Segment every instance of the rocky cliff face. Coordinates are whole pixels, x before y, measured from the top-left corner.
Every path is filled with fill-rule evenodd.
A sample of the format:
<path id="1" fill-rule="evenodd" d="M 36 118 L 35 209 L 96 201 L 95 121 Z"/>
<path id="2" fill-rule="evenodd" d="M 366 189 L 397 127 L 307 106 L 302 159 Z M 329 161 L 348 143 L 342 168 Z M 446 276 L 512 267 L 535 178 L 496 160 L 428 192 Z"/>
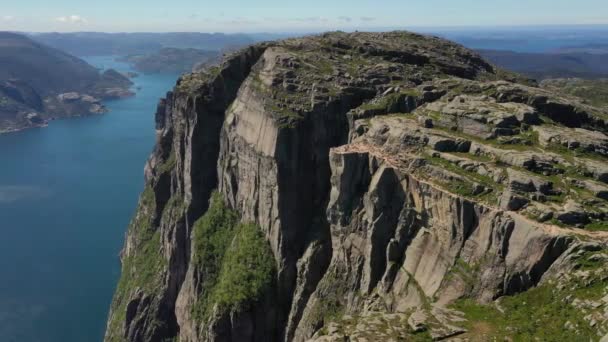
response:
<path id="1" fill-rule="evenodd" d="M 605 265 L 608 178 L 606 109 L 591 107 L 572 97 L 543 90 L 512 74 L 496 69 L 472 52 L 444 40 L 402 32 L 385 33 L 337 33 L 256 45 L 226 57 L 220 65 L 183 77 L 157 108 L 157 145 L 146 166 L 146 187 L 128 232 L 122 256 L 123 271 L 112 306 L 106 334 L 106 341 L 201 341 L 420 340 L 506 336 L 517 338 L 548 337 L 553 333 L 597 339 L 608 330 L 604 297 L 608 269 Z"/>

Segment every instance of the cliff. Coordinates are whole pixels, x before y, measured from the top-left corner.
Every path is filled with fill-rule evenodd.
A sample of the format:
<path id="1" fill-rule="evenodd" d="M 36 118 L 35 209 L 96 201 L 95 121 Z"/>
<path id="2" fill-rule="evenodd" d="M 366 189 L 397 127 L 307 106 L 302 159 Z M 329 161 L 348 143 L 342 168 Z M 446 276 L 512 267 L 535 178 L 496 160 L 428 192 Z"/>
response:
<path id="1" fill-rule="evenodd" d="M 464 339 L 579 337 L 596 340 L 608 331 L 606 308 L 608 181 L 608 113 L 572 97 L 540 88 L 514 74 L 497 69 L 472 52 L 445 40 L 404 32 L 383 33 L 336 33 L 255 45 L 224 58 L 220 65 L 183 77 L 159 104 L 156 116 L 157 144 L 145 167 L 146 186 L 129 229 L 121 257 L 123 269 L 108 319 L 106 341 L 250 341 L 437 340 L 457 336 Z"/>

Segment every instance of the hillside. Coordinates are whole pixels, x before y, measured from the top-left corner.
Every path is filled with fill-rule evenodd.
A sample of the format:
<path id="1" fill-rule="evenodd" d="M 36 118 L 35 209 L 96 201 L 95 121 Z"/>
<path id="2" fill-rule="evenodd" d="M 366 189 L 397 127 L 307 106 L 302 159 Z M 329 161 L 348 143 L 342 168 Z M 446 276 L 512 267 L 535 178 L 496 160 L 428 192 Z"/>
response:
<path id="1" fill-rule="evenodd" d="M 135 70 L 145 73 L 180 73 L 192 72 L 197 65 L 206 64 L 217 63 L 220 57 L 220 53 L 216 51 L 211 51 L 188 48 L 190 49 L 164 48 L 157 52 L 148 54 L 138 55 L 129 55 L 120 59 L 131 64 Z"/>
<path id="2" fill-rule="evenodd" d="M 31 37 L 37 41 L 77 56 L 105 56 L 112 55 L 123 56 L 137 54 L 146 54 L 155 53 L 163 48 L 193 48 L 216 51 L 220 51 L 227 48 L 244 46 L 253 43 L 253 38 L 243 34 L 201 33 L 178 32 L 170 33 L 112 33 L 90 32 L 77 32 L 73 33 L 42 33 L 32 34 Z"/>
<path id="3" fill-rule="evenodd" d="M 542 88 L 524 78 L 493 66 L 474 52 L 446 40 L 406 32 L 333 33 L 255 45 L 225 57 L 220 64 L 183 77 L 159 104 L 156 116 L 157 144 L 145 167 L 146 186 L 130 226 L 121 256 L 122 274 L 114 296 L 106 330 L 105 341 L 432 341 L 454 337 L 462 340 L 569 341 L 597 341 L 608 332 L 607 298 L 608 256 L 608 109 L 593 106 L 574 96 Z"/>
<path id="4" fill-rule="evenodd" d="M 102 73 L 82 60 L 52 48 L 40 44 L 22 35 L 5 32 L 0 32 L 0 133 L 43 125 L 50 119 L 60 117 L 101 113 L 106 110 L 99 101 L 109 98 L 118 98 L 133 95 L 128 89 L 132 84 L 126 77 L 111 69 Z"/>

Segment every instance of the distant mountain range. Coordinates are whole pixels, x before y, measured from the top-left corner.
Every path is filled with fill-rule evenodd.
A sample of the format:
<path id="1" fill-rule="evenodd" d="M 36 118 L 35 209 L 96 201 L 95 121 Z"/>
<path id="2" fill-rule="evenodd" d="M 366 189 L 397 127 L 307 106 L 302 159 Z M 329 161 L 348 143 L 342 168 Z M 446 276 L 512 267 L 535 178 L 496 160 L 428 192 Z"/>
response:
<path id="1" fill-rule="evenodd" d="M 570 49 L 559 50 L 555 52 L 547 53 L 525 53 L 509 51 L 495 50 L 477 50 L 481 55 L 493 63 L 501 67 L 521 73 L 532 78 L 539 79 L 573 77 L 594 79 L 608 77 L 608 53 L 590 53 L 588 48 L 579 47 L 577 51 Z"/>
<path id="2" fill-rule="evenodd" d="M 80 32 L 78 33 L 39 33 L 30 35 L 35 40 L 77 56 L 93 56 L 116 55 L 124 56 L 128 55 L 156 53 L 163 48 L 192 48 L 219 51 L 231 47 L 241 47 L 252 43 L 256 40 L 251 36 L 243 34 L 199 33 L 114 33 Z"/>
<path id="3" fill-rule="evenodd" d="M 80 59 L 53 48 L 41 44 L 23 35 L 4 32 L 0 32 L 0 133 L 31 127 L 44 125 L 50 119 L 69 116 L 77 116 L 104 112 L 105 108 L 100 101 L 107 98 L 119 98 L 132 95 L 128 88 L 132 85 L 131 80 L 114 70 L 110 69 L 100 73 L 97 69 Z"/>
<path id="4" fill-rule="evenodd" d="M 191 72 L 195 67 L 216 61 L 221 57 L 221 53 L 217 51 L 204 50 L 189 48 L 180 49 L 176 48 L 163 48 L 157 52 L 148 54 L 129 55 L 119 59 L 130 63 L 138 72 L 151 73 L 182 73 Z"/>
<path id="5" fill-rule="evenodd" d="M 50 118 L 68 115 L 78 115 L 105 111 L 98 99 L 127 96 L 130 81 L 117 72 L 111 70 L 102 73 L 75 56 L 114 55 L 131 64 L 136 70 L 146 73 L 186 73 L 218 60 L 223 52 L 236 49 L 260 41 L 289 36 L 276 34 L 166 33 L 103 33 L 91 32 L 69 33 L 40 33 L 24 35 L 0 32 L 0 132 L 44 124 Z M 564 38 L 562 46 L 551 40 L 541 49 L 543 41 L 537 34 L 484 35 L 464 32 L 456 34 L 457 40 L 470 47 L 478 47 L 481 55 L 498 66 L 515 71 L 538 80 L 575 77 L 589 79 L 608 78 L 608 43 L 598 37 L 596 43 L 583 41 L 578 45 Z M 511 48 L 520 52 L 506 50 Z"/>
<path id="6" fill-rule="evenodd" d="M 554 52 L 565 53 L 578 53 L 603 54 L 608 54 L 608 43 L 593 43 L 591 44 L 585 44 L 581 46 L 568 46 L 559 48 Z"/>

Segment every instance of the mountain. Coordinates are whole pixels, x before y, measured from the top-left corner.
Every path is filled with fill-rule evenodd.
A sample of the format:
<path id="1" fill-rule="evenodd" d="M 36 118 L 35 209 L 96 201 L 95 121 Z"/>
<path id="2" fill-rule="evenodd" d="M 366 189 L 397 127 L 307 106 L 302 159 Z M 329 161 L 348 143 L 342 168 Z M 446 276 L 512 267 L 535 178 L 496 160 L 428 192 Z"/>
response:
<path id="1" fill-rule="evenodd" d="M 531 77 L 540 79 L 566 77 L 602 78 L 608 76 L 608 54 L 598 53 L 576 52 L 529 53 L 522 53 L 509 51 L 491 50 L 480 50 L 479 53 L 484 57 L 496 64 L 525 74 Z"/>
<path id="2" fill-rule="evenodd" d="M 573 77 L 584 78 L 599 78 L 608 77 L 608 53 L 570 52 L 530 53 L 525 53 L 509 51 L 493 50 L 480 50 L 479 53 L 485 58 L 499 66 L 521 73 L 533 78 L 538 79 Z"/>
<path id="3" fill-rule="evenodd" d="M 130 96 L 129 88 L 132 84 L 126 77 L 111 69 L 102 73 L 82 60 L 55 49 L 40 44 L 23 35 L 5 32 L 0 32 L 0 133 L 36 126 L 44 125 L 48 119 L 69 116 L 101 113 L 106 110 L 100 102 L 101 99 Z"/>
<path id="4" fill-rule="evenodd" d="M 245 34 L 197 33 L 181 32 L 171 33 L 110 33 L 88 32 L 77 32 L 75 33 L 40 33 L 32 34 L 31 37 L 37 41 L 77 56 L 103 56 L 114 55 L 123 56 L 137 54 L 146 54 L 155 53 L 159 50 L 166 47 L 179 48 L 193 48 L 218 51 L 228 48 L 245 46 L 254 42 L 253 38 Z"/>
<path id="5" fill-rule="evenodd" d="M 188 48 L 187 49 L 169 48 L 163 48 L 155 53 L 140 55 L 131 55 L 121 58 L 121 60 L 128 62 L 138 71 L 146 73 L 179 73 L 192 72 L 196 66 L 211 63 L 217 62 L 221 56 L 218 51 L 211 51 Z"/>
<path id="6" fill-rule="evenodd" d="M 593 43 L 585 44 L 578 46 L 567 46 L 558 48 L 553 52 L 562 53 L 578 53 L 601 54 L 608 54 L 608 43 L 597 43 Z"/>
<path id="7" fill-rule="evenodd" d="M 476 53 L 442 39 L 405 32 L 371 33 L 333 33 L 254 45 L 225 57 L 220 64 L 180 78 L 175 88 L 159 103 L 156 115 L 157 144 L 145 167 L 146 186 L 128 231 L 121 256 L 122 274 L 112 301 L 105 341 L 372 341 L 491 340 L 595 341 L 608 332 L 607 300 L 608 262 L 608 109 L 595 107 L 571 95 L 540 87 L 525 78 L 493 66 Z"/>

